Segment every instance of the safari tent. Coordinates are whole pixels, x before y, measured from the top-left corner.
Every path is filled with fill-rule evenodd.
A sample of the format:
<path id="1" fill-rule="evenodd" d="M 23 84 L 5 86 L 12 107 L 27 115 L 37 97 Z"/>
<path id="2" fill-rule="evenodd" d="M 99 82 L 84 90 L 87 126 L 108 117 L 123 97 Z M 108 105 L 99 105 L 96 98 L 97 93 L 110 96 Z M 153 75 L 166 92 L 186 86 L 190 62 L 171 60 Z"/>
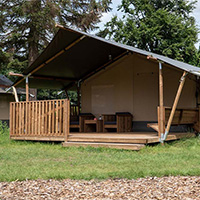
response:
<path id="1" fill-rule="evenodd" d="M 64 146 L 78 145 L 105 146 L 109 146 L 119 148 L 140 149 L 144 144 L 168 140 L 172 140 L 188 136 L 194 136 L 195 132 L 199 132 L 200 125 L 199 121 L 200 117 L 199 112 L 199 81 L 200 71 L 197 67 L 159 55 L 136 48 L 111 41 L 80 31 L 64 27 L 58 25 L 59 30 L 53 39 L 47 47 L 35 61 L 25 70 L 23 74 L 12 74 L 19 76 L 18 80 L 12 85 L 16 87 L 23 87 L 26 85 L 27 96 L 30 88 L 48 88 L 65 90 L 66 94 L 70 89 L 76 90 L 78 94 L 78 102 L 77 107 L 70 107 L 69 99 L 63 100 L 35 101 L 15 102 L 11 103 L 11 111 L 12 121 L 10 131 L 10 135 L 12 139 L 40 140 L 50 140 L 65 141 Z"/>

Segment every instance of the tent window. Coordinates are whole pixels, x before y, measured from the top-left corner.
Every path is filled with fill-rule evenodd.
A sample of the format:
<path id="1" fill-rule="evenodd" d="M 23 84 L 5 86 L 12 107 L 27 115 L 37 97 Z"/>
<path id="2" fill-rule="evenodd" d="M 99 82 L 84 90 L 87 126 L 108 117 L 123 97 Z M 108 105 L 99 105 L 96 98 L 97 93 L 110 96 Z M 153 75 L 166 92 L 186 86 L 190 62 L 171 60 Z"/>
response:
<path id="1" fill-rule="evenodd" d="M 91 94 L 92 100 L 92 112 L 95 114 L 111 114 L 115 112 L 114 109 L 114 85 L 99 85 L 97 86 L 92 86 L 91 91 L 92 89 L 92 96 Z"/>

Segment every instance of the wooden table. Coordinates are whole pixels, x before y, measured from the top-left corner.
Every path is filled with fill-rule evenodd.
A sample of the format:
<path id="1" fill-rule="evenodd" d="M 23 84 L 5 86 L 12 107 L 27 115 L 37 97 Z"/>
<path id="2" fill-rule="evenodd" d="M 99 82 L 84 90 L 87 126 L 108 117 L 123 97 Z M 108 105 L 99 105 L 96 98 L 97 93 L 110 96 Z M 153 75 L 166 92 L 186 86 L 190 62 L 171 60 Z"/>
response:
<path id="1" fill-rule="evenodd" d="M 90 132 L 96 132 L 100 133 L 98 132 L 103 132 L 103 120 L 84 120 L 84 131 L 85 133 Z"/>

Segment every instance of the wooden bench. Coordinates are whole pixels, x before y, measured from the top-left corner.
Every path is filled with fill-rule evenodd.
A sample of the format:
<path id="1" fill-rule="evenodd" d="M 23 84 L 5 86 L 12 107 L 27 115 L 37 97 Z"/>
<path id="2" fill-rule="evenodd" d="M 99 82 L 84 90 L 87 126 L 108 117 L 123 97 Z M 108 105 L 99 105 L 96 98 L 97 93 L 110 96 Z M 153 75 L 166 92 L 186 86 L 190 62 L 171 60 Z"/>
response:
<path id="1" fill-rule="evenodd" d="M 79 129 L 79 132 L 84 132 L 84 121 L 86 120 L 90 120 L 94 119 L 94 115 L 90 113 L 80 113 L 79 116 L 70 116 L 70 129 Z"/>
<path id="2" fill-rule="evenodd" d="M 133 116 L 130 113 L 126 112 L 118 112 L 115 114 L 104 114 L 102 115 L 103 119 L 103 132 L 108 132 L 108 129 L 116 129 L 117 132 L 131 132 L 132 128 L 132 120 Z"/>
<path id="3" fill-rule="evenodd" d="M 199 115 L 199 108 L 177 108 L 174 115 L 171 125 L 173 126 L 184 125 L 188 125 L 195 129 L 195 131 L 200 132 Z M 169 107 L 164 107 L 164 123 L 166 126 L 171 112 L 171 108 Z M 158 124 L 156 123 L 151 123 L 146 125 L 148 126 L 146 127 L 150 127 L 155 130 L 158 131 Z M 158 108 L 159 110 L 159 107 Z"/>

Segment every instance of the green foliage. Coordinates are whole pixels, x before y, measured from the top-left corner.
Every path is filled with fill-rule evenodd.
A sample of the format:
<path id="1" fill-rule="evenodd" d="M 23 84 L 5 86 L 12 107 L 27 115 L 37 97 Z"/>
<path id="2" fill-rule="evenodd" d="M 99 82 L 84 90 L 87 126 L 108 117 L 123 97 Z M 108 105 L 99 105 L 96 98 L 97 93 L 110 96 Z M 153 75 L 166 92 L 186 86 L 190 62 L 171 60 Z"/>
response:
<path id="1" fill-rule="evenodd" d="M 65 26 L 69 26 L 76 27 L 83 30 L 91 30 L 97 28 L 96 25 L 102 15 L 102 13 L 110 10 L 109 5 L 112 0 L 88 0 L 84 1 L 80 0 L 64 0 L 60 1 L 54 0 L 17 0 L 1 0 L 0 3 L 0 73 L 6 74 L 10 70 L 17 72 L 21 72 L 36 59 L 39 54 L 48 44 L 57 30 L 54 24 L 59 23 Z"/>
<path id="2" fill-rule="evenodd" d="M 122 0 L 119 10 L 125 14 L 121 20 L 116 16 L 113 17 L 110 22 L 105 25 L 105 29 L 99 33 L 100 36 L 107 37 L 113 39 L 118 42 L 120 42 L 143 49 L 149 51 L 167 56 L 178 60 L 183 61 L 190 63 L 194 62 L 193 59 L 196 59 L 194 55 L 198 52 L 197 51 L 194 45 L 197 41 L 197 37 L 198 31 L 194 18 L 190 15 L 194 8 L 195 2 L 193 1 L 189 2 L 185 0 L 175 1 L 177 0 Z"/>
<path id="3" fill-rule="evenodd" d="M 6 122 L 3 123 L 0 119 L 0 135 L 3 134 L 8 134 L 9 133 L 9 129 Z"/>
<path id="4" fill-rule="evenodd" d="M 199 50 L 195 52 L 195 55 L 194 53 L 193 58 L 190 63 L 193 65 L 200 67 L 200 47 Z"/>
<path id="5" fill-rule="evenodd" d="M 152 146 L 148 146 L 140 151 L 139 152 L 104 148 L 95 148 L 89 147 L 85 148 L 81 147 L 79 148 L 75 147 L 63 148 L 60 143 L 46 143 L 22 141 L 13 141 L 9 140 L 8 135 L 0 134 L 0 181 L 8 181 L 32 179 L 48 179 L 52 178 L 57 179 L 64 179 L 68 178 L 75 179 L 96 179 L 119 178 L 126 178 L 130 179 L 151 176 L 188 175 L 200 176 L 200 139 L 198 138 L 185 139 L 170 143 L 166 143 L 165 146 L 158 145 Z"/>
<path id="6" fill-rule="evenodd" d="M 62 99 L 66 98 L 66 95 L 64 91 L 57 90 L 47 89 L 38 89 L 37 94 L 38 100 L 42 100 L 57 99 Z M 71 104 L 73 104 L 77 105 L 77 92 L 75 91 L 68 91 L 68 96 L 70 100 Z"/>
<path id="7" fill-rule="evenodd" d="M 19 73 L 22 73 L 27 66 L 31 64 L 44 49 L 55 34 L 58 29 L 54 27 L 56 23 L 66 26 L 78 28 L 85 31 L 96 29 L 96 23 L 99 22 L 103 12 L 108 12 L 110 9 L 109 5 L 112 0 L 84 0 L 86 1 L 78 0 L 64 0 L 60 1 L 56 0 L 5 0 L 1 0 L 0 3 L 0 74 L 4 74 L 13 81 L 15 81 L 17 77 L 11 77 L 7 74 L 11 71 Z M 45 99 L 49 96 L 51 100 L 56 97 L 60 98 L 56 91 L 50 90 L 39 90 L 39 99 Z"/>
<path id="8" fill-rule="evenodd" d="M 66 98 L 65 92 L 57 90 L 45 89 L 38 89 L 37 94 L 38 100 L 44 100 L 57 99 L 61 99 Z"/>

